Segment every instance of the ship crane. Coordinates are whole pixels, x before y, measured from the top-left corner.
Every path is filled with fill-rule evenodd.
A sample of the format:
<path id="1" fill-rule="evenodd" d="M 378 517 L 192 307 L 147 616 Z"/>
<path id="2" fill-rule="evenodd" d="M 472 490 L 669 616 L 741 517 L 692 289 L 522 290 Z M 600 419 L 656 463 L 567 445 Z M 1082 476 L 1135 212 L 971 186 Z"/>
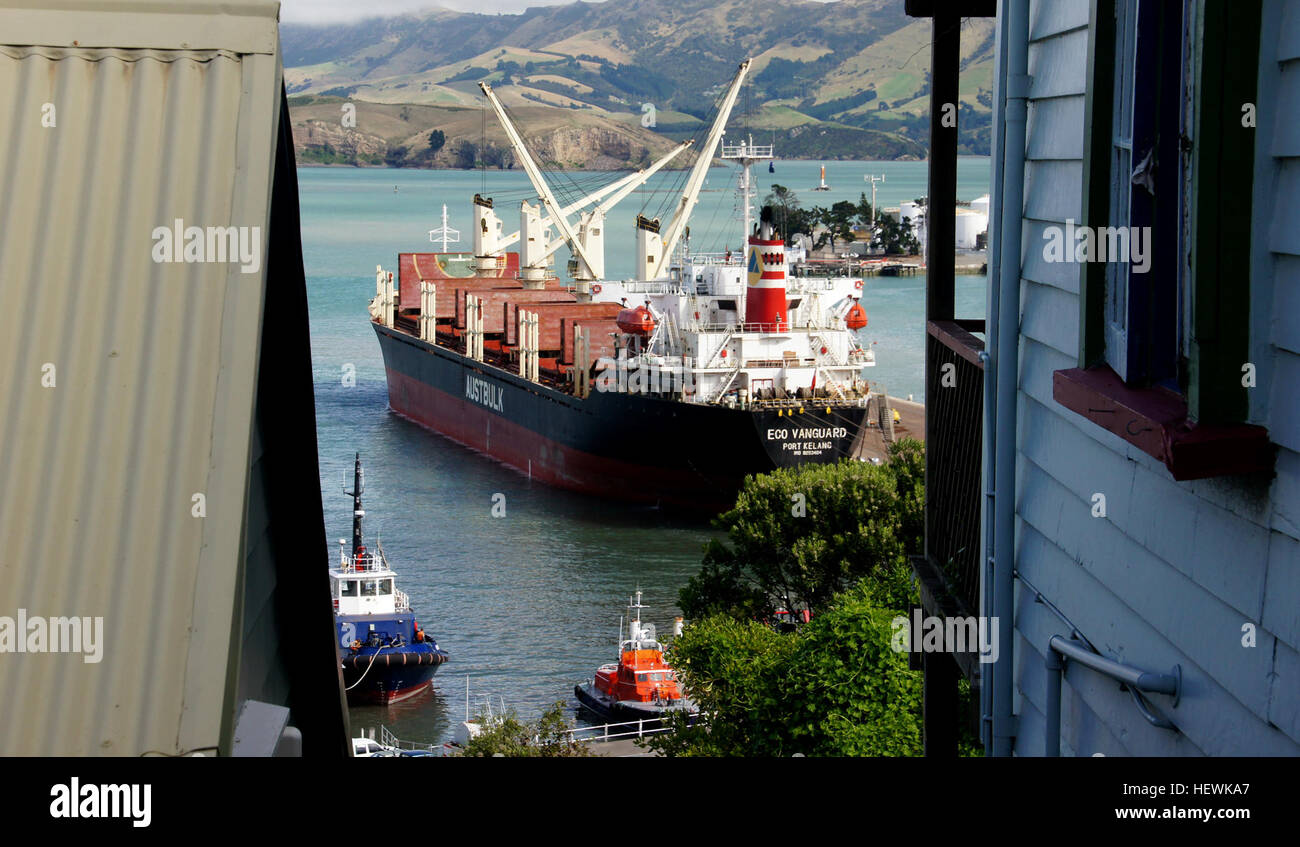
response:
<path id="1" fill-rule="evenodd" d="M 575 201 L 562 209 L 562 214 L 568 215 L 581 210 L 591 203 L 596 203 L 614 192 L 614 196 L 598 206 L 602 214 L 606 212 L 633 191 L 645 183 L 652 175 L 660 170 L 694 142 L 689 140 L 680 144 L 648 168 L 634 172 Z M 521 231 L 515 232 L 498 240 L 497 245 L 499 249 L 505 249 L 520 239 Z M 552 225 L 549 217 L 541 221 L 544 226 Z M 564 242 L 558 239 L 556 247 Z"/>
<path id="2" fill-rule="evenodd" d="M 560 230 L 562 238 L 546 244 L 540 252 L 525 251 L 528 260 L 522 270 L 527 274 L 534 266 L 545 262 L 560 246 L 567 244 L 578 260 L 579 270 L 575 277 L 583 281 L 604 278 L 603 219 L 608 209 L 623 199 L 688 147 L 692 142 L 683 142 L 650 167 L 627 176 L 565 207 L 561 207 L 504 108 L 489 84 L 480 82 L 480 87 L 493 109 L 547 213 L 546 217 L 531 214 L 531 207 L 524 205 L 523 215 L 527 223 L 518 231 L 498 241 L 498 249 L 526 236 L 528 230 L 544 233 L 551 224 Z M 567 215 L 607 196 L 605 200 L 580 218 L 577 232 L 570 223 Z"/>
<path id="3" fill-rule="evenodd" d="M 718 113 L 692 170 L 673 218 L 663 236 L 662 247 L 650 265 L 647 279 L 658 279 L 665 275 L 667 263 L 684 231 L 687 222 L 698 200 L 699 194 L 717 148 L 725 131 L 725 126 L 736 101 L 742 84 L 751 64 L 752 59 L 746 59 L 740 65 L 728 91 L 720 105 Z"/>

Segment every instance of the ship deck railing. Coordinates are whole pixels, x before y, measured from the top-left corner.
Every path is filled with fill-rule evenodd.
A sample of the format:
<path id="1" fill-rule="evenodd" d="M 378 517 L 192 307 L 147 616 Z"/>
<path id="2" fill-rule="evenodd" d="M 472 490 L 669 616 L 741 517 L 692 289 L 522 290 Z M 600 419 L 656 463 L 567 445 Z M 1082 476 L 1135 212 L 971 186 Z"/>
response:
<path id="1" fill-rule="evenodd" d="M 745 257 L 743 252 L 735 251 L 729 253 L 721 252 L 693 253 L 688 256 L 686 263 L 694 266 L 711 265 L 738 266 L 743 264 Z"/>
<path id="2" fill-rule="evenodd" d="M 341 553 L 339 564 L 336 572 L 340 574 L 357 574 L 390 572 L 391 570 L 383 556 L 373 553 L 368 553 L 358 556 L 349 556 Z"/>
<path id="3" fill-rule="evenodd" d="M 770 399 L 755 399 L 751 398 L 744 408 L 753 409 L 798 409 L 807 408 L 811 410 L 828 407 L 851 407 L 866 408 L 868 400 L 868 396 L 864 394 L 856 397 L 848 395 L 842 400 L 832 397 L 825 397 Z"/>

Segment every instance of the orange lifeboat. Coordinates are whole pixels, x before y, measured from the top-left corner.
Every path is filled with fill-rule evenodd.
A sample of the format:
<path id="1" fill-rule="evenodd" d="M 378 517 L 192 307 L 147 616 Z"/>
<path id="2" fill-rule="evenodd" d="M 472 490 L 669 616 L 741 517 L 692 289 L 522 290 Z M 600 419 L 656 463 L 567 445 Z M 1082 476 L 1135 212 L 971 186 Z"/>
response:
<path id="1" fill-rule="evenodd" d="M 664 660 L 663 647 L 655 638 L 655 627 L 640 620 L 641 594 L 639 590 L 630 604 L 629 639 L 619 641 L 619 662 L 601 665 L 592 679 L 575 687 L 575 696 L 588 711 L 610 721 L 655 720 L 672 711 L 684 711 L 689 715 L 697 714 L 698 709 L 684 693 L 671 666 Z"/>
<path id="2" fill-rule="evenodd" d="M 845 318 L 847 328 L 851 330 L 857 330 L 866 327 L 868 323 L 868 319 L 866 311 L 860 303 L 855 302 L 848 311 Z"/>
<path id="3" fill-rule="evenodd" d="M 621 310 L 616 316 L 616 324 L 620 329 L 629 334 L 645 337 L 649 337 L 654 331 L 656 327 L 656 323 L 650 310 L 644 306 L 639 306 L 634 308 Z"/>

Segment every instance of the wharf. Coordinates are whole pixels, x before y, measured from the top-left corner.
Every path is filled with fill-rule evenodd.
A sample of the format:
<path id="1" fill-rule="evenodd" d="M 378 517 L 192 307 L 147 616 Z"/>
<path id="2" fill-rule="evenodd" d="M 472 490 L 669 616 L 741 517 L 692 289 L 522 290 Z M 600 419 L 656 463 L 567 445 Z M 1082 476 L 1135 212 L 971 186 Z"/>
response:
<path id="1" fill-rule="evenodd" d="M 887 460 L 889 443 L 905 437 L 911 437 L 923 442 L 925 438 L 925 412 L 923 404 L 878 393 L 874 393 L 868 402 L 867 425 L 863 427 L 854 443 L 850 454 L 852 458 L 867 461 L 878 460 L 882 462 Z M 892 410 L 899 412 L 899 420 L 891 424 Z"/>
<path id="2" fill-rule="evenodd" d="M 831 276 L 838 275 L 861 276 L 912 276 L 926 272 L 926 265 L 920 256 L 900 256 L 885 258 L 811 258 L 800 264 L 793 275 L 798 276 Z M 983 251 L 958 251 L 954 256 L 954 274 L 959 275 L 981 275 L 987 273 L 987 253 Z"/>

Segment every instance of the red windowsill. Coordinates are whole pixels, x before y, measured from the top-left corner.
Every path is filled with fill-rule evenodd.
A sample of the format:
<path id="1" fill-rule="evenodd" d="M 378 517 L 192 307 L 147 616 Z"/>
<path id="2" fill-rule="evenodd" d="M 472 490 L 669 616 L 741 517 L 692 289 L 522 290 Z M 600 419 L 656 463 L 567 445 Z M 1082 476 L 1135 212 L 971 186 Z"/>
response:
<path id="1" fill-rule="evenodd" d="M 1275 452 L 1264 427 L 1253 425 L 1198 425 L 1188 421 L 1186 401 L 1182 396 L 1162 388 L 1130 388 L 1106 365 L 1085 369 L 1076 368 L 1056 371 L 1053 376 L 1053 397 L 1057 402 L 1125 440 L 1164 463 L 1177 481 L 1272 471 Z"/>

